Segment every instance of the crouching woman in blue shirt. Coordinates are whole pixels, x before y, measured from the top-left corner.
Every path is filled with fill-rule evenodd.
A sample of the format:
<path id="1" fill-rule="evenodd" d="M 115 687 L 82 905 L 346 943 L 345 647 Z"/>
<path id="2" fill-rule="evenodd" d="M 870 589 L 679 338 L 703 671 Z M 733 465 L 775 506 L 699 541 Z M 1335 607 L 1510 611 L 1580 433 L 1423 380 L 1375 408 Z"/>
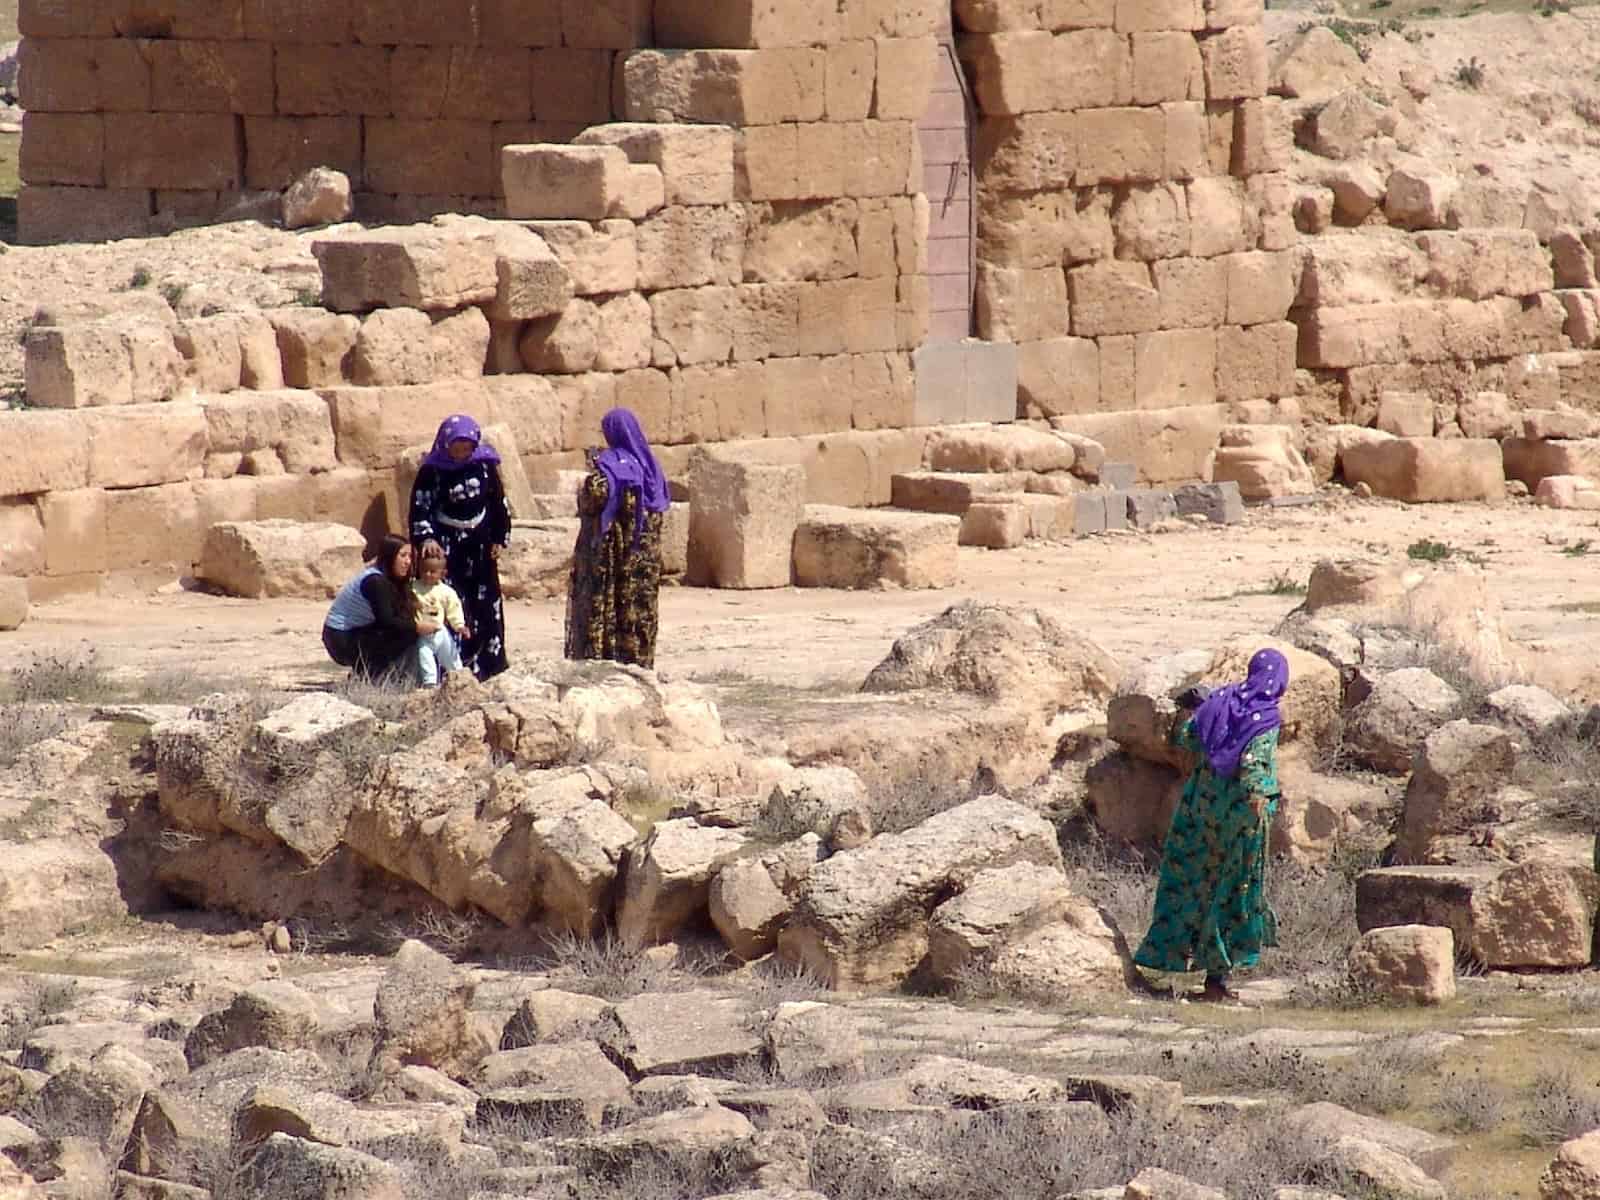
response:
<path id="1" fill-rule="evenodd" d="M 413 548 L 405 539 L 392 535 L 385 537 L 377 557 L 343 587 L 334 600 L 323 627 L 323 643 L 333 662 L 351 669 L 354 676 L 374 682 L 411 671 L 420 630 L 412 605 L 408 583 L 413 563 Z"/>

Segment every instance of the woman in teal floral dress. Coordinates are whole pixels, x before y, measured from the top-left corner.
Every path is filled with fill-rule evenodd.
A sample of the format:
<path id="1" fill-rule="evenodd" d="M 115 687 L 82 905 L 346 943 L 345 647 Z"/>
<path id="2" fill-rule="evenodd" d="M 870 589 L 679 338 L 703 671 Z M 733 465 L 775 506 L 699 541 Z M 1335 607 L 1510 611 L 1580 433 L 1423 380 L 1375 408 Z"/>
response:
<path id="1" fill-rule="evenodd" d="M 1206 971 L 1203 999 L 1238 999 L 1227 983 L 1232 970 L 1254 966 L 1263 948 L 1276 945 L 1276 920 L 1265 895 L 1267 836 L 1279 796 L 1275 757 L 1281 721 L 1278 703 L 1288 684 L 1288 662 L 1279 651 L 1260 650 L 1250 661 L 1247 681 L 1213 691 L 1174 732 L 1173 743 L 1200 756 L 1187 782 L 1164 847 L 1152 926 L 1133 959 L 1140 966 L 1164 972 Z"/>

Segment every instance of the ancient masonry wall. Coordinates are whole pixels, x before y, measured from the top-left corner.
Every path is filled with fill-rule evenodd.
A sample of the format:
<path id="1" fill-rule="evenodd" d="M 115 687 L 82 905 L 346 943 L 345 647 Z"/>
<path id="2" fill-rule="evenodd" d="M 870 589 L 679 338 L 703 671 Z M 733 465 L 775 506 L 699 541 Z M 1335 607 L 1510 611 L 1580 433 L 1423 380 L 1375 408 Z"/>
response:
<path id="1" fill-rule="evenodd" d="M 449 210 L 491 215 L 376 233 L 324 252 L 322 303 L 266 312 L 173 314 L 151 296 L 143 309 L 70 308 L 46 314 L 28 335 L 29 411 L 0 413 L 0 436 L 42 448 L 0 472 L 0 570 L 28 577 L 36 597 L 99 585 L 106 571 L 187 572 L 211 522 L 277 516 L 350 522 L 372 533 L 399 521 L 396 467 L 447 412 L 465 408 L 508 431 L 536 493 L 577 465 L 607 406 L 637 409 L 677 472 L 697 444 L 734 443 L 743 458 L 804 464 L 813 501 L 887 504 L 892 475 L 922 466 L 926 429 L 951 422 L 1036 417 L 1097 438 L 1153 481 L 1203 477 L 1227 415 L 1293 393 L 1296 328 L 1285 320 L 1297 287 L 1285 125 L 1269 99 L 1259 3 L 1243 0 L 948 0 L 798 0 L 780 5 L 704 0 L 416 3 L 381 0 L 336 7 L 285 0 L 108 0 L 90 5 L 24 0 L 24 231 L 35 239 L 120 236 L 210 220 L 315 164 L 345 170 L 369 221 L 406 222 Z M 929 206 L 950 202 L 926 182 L 918 134 L 943 41 L 954 39 L 975 99 L 976 338 L 1015 346 L 1017 388 L 975 388 L 972 345 L 929 343 Z M 577 145 L 544 155 L 503 157 L 505 145 Z"/>

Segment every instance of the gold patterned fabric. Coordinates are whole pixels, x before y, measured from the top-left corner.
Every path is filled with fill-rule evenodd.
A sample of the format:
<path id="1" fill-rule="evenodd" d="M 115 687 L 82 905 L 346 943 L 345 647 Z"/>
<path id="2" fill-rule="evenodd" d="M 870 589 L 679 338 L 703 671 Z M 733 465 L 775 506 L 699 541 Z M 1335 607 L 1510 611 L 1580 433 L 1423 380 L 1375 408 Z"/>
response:
<path id="1" fill-rule="evenodd" d="M 641 529 L 638 522 L 640 498 L 636 488 L 626 489 L 613 524 L 602 535 L 600 518 L 609 494 L 609 482 L 597 469 L 589 474 L 578 492 L 580 523 L 570 583 L 566 625 L 565 656 L 570 659 L 604 659 L 654 668 L 658 623 L 659 588 L 662 571 L 661 546 L 662 514 L 647 512 Z"/>

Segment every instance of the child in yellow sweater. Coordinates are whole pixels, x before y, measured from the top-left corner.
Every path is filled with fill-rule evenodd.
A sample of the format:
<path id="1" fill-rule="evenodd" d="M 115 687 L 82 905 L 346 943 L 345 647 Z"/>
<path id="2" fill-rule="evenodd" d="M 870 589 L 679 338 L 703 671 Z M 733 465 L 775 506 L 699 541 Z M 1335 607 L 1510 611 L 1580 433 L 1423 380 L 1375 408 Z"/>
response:
<path id="1" fill-rule="evenodd" d="M 417 560 L 416 575 L 410 584 L 419 630 L 417 648 L 418 669 L 423 686 L 437 686 L 444 674 L 462 668 L 458 640 L 471 636 L 461 601 L 454 589 L 444 581 L 447 567 L 446 553 L 440 543 L 430 539 L 422 544 Z"/>

